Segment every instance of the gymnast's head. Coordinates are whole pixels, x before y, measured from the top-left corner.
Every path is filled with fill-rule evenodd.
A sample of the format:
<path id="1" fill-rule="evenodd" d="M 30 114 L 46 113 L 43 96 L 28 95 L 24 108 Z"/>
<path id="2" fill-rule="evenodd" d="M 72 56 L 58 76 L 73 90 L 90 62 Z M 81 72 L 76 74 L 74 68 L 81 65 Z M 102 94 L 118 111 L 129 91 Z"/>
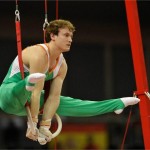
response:
<path id="1" fill-rule="evenodd" d="M 52 39 L 52 35 L 58 35 L 60 31 L 60 29 L 68 29 L 70 33 L 71 32 L 73 34 L 75 30 L 75 27 L 74 26 L 70 21 L 66 20 L 58 19 L 60 20 L 54 20 L 50 22 L 49 23 L 49 24 L 46 28 L 46 34 L 45 32 L 46 36 L 46 42 L 50 42 Z"/>

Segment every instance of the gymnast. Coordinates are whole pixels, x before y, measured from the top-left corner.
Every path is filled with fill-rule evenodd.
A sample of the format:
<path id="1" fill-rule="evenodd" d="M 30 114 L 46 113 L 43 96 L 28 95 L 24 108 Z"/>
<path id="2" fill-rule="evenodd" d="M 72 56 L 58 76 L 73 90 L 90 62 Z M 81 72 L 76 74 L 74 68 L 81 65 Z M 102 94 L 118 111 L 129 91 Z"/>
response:
<path id="1" fill-rule="evenodd" d="M 93 116 L 107 113 L 111 112 L 115 112 L 116 114 L 120 114 L 126 106 L 137 104 L 140 100 L 134 97 L 128 97 L 98 101 L 82 100 L 69 97 L 61 96 L 62 85 L 66 75 L 67 71 L 67 65 L 62 53 L 69 51 L 71 46 L 73 35 L 75 28 L 73 24 L 69 21 L 60 19 L 58 20 L 54 20 L 50 22 L 46 29 L 46 43 L 42 43 L 27 47 L 22 51 L 22 56 L 24 71 L 25 78 L 22 79 L 18 61 L 18 55 L 14 60 L 11 65 L 6 76 L 3 81 L 0 87 L 0 108 L 6 113 L 15 115 L 20 116 L 27 116 L 25 106 L 28 101 L 30 108 L 32 118 L 34 125 L 38 132 L 34 133 L 31 130 L 30 124 L 27 121 L 27 128 L 26 137 L 33 140 L 37 140 L 39 134 L 45 140 L 45 144 L 51 140 L 52 133 L 50 132 L 51 121 L 55 113 L 57 113 L 62 116 L 66 116 L 83 117 Z M 43 90 L 45 81 L 51 80 L 50 88 L 48 98 L 44 102 L 44 95 L 45 91 Z M 37 127 L 38 119 L 40 113 L 43 116 L 39 122 L 39 130 Z"/>

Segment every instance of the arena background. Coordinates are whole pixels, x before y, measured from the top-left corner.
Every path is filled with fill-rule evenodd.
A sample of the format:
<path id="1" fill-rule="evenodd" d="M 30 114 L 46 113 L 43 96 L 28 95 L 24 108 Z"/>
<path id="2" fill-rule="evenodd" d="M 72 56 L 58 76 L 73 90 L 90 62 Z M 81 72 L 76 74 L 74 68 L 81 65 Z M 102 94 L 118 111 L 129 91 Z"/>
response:
<path id="1" fill-rule="evenodd" d="M 70 0 L 66 1 L 61 0 L 59 3 L 59 18 L 70 20 L 76 27 L 76 31 L 74 35 L 71 51 L 65 54 L 64 55 L 68 64 L 68 73 L 63 86 L 62 96 L 63 95 L 69 96 L 77 98 L 93 100 L 102 100 L 121 97 L 132 96 L 134 91 L 136 90 L 134 73 L 131 52 L 125 8 L 124 1 L 74 1 Z M 119 149 L 123 138 L 126 123 L 130 108 L 131 107 L 125 109 L 121 115 L 116 115 L 113 113 L 92 117 L 84 118 L 62 117 L 63 125 L 63 131 L 57 138 L 57 147 L 60 149 L 84 149 L 89 142 L 87 137 L 93 138 L 93 143 L 98 144 L 97 145 L 98 149 Z M 0 57 L 1 61 L 0 66 L 0 83 L 3 80 L 12 61 L 17 54 L 16 44 L 15 21 L 15 1 L 9 1 L 0 1 Z M 6 114 L 1 111 L 0 128 L 0 149 L 47 149 L 54 148 L 54 141 L 45 146 L 41 146 L 37 143 L 29 140 L 25 138 L 26 126 L 26 118 L 22 117 L 18 117 Z M 42 31 L 44 20 L 44 1 L 19 1 L 19 8 L 21 19 L 22 43 L 24 49 L 27 46 L 43 42 L 43 29 Z M 139 16 L 146 64 L 148 79 L 150 82 L 150 44 L 149 40 L 150 36 L 150 31 L 149 27 L 150 23 L 150 1 L 138 1 Z M 132 116 L 125 144 L 125 149 L 133 149 L 144 148 L 138 104 L 133 107 Z M 48 1 L 48 20 L 50 21 L 55 19 L 55 1 Z"/>

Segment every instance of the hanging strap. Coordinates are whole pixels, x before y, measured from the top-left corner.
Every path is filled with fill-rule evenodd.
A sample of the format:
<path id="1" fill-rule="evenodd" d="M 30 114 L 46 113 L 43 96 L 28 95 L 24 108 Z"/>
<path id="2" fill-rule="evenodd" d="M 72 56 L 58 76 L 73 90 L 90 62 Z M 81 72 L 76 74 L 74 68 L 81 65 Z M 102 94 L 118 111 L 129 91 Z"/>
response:
<path id="1" fill-rule="evenodd" d="M 58 14 L 59 11 L 57 10 L 59 10 L 58 7 L 58 0 L 56 0 L 56 18 L 57 20 L 59 15 Z"/>
<path id="2" fill-rule="evenodd" d="M 127 134 L 130 122 L 132 113 L 132 107 L 131 105 L 130 110 L 127 121 L 124 134 L 123 139 L 121 145 L 121 149 L 119 150 L 123 150 L 124 148 L 124 146 Z"/>
<path id="3" fill-rule="evenodd" d="M 46 29 L 49 24 L 48 21 L 47 6 L 47 0 L 45 0 L 45 4 L 44 2 L 45 6 L 45 18 L 43 26 L 43 31 L 44 39 L 44 43 L 46 43 Z M 50 84 L 51 82 L 50 81 L 46 81 L 44 85 L 45 94 L 44 97 L 45 101 L 46 100 L 49 94 Z M 56 19 L 58 19 L 58 0 L 56 0 Z M 54 143 L 54 149 L 57 150 L 57 138 L 55 138 Z M 56 124 L 55 122 L 55 126 L 56 128 Z M 61 118 L 60 121 L 61 123 Z"/>
<path id="4" fill-rule="evenodd" d="M 46 43 L 46 34 L 45 36 L 46 31 L 46 27 L 49 25 L 48 20 L 47 7 L 47 0 L 45 0 L 45 4 L 44 2 L 45 6 L 45 20 L 43 25 L 43 29 L 44 39 L 44 43 Z"/>
<path id="5" fill-rule="evenodd" d="M 43 25 L 43 29 L 44 39 L 44 43 L 46 43 L 46 33 L 45 35 L 46 31 L 46 27 L 49 25 L 48 20 L 47 6 L 47 0 L 45 0 L 44 7 L 45 5 L 45 19 Z M 58 19 L 58 0 L 56 0 L 56 19 Z"/>
<path id="6" fill-rule="evenodd" d="M 16 0 L 16 4 L 15 17 L 16 33 L 17 44 L 18 58 L 19 63 L 19 67 L 21 74 L 22 79 L 24 79 L 24 71 L 23 67 L 22 54 L 22 48 L 21 37 L 21 33 L 20 18 L 20 13 L 19 13 L 17 0 Z M 30 125 L 33 132 L 35 131 L 34 124 L 32 120 L 31 114 L 30 110 L 29 105 L 30 104 L 26 103 L 26 108 L 28 120 Z"/>
<path id="7" fill-rule="evenodd" d="M 16 17 L 15 17 L 16 31 L 17 45 L 18 54 L 19 66 L 21 74 L 22 79 L 24 79 L 23 64 L 22 60 L 22 56 L 21 52 L 22 50 L 21 35 L 20 19 L 20 14 L 18 8 L 17 0 L 16 1 L 16 8 L 15 13 Z"/>

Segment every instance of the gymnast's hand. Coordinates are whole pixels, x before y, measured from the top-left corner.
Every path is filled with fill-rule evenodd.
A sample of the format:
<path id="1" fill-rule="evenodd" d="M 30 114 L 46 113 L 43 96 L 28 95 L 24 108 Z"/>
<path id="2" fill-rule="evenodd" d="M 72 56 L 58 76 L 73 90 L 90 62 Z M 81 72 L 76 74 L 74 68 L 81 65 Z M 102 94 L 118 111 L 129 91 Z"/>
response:
<path id="1" fill-rule="evenodd" d="M 46 143 L 51 141 L 52 139 L 52 135 L 51 131 L 47 128 L 43 127 L 40 127 L 39 130 L 39 134 L 38 141 L 41 145 L 45 145 Z"/>
<path id="2" fill-rule="evenodd" d="M 26 137 L 34 141 L 37 141 L 39 134 L 39 130 L 37 129 L 37 125 L 38 121 L 37 117 L 32 117 L 34 128 L 34 130 L 32 129 L 29 122 L 27 122 L 27 126 Z"/>
<path id="3" fill-rule="evenodd" d="M 35 128 L 35 132 L 34 130 L 33 132 L 31 128 L 27 128 L 26 137 L 34 141 L 37 141 L 39 134 L 39 132 L 37 128 Z"/>

